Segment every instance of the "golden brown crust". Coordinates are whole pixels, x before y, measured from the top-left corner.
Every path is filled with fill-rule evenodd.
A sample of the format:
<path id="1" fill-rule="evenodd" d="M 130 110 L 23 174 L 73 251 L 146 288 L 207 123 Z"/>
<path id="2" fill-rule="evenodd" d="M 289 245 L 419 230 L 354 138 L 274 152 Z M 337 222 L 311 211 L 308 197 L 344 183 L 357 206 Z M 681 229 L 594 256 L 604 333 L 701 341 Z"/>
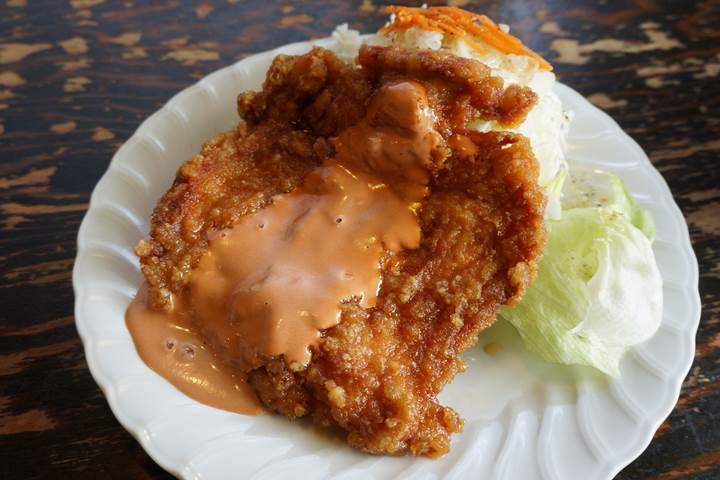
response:
<path id="1" fill-rule="evenodd" d="M 363 115 L 366 97 L 372 92 L 369 82 L 354 69 L 327 50 L 316 48 L 304 56 L 277 56 L 268 73 L 262 92 L 244 92 L 238 96 L 238 108 L 242 121 L 234 131 L 218 135 L 209 141 L 199 153 L 181 167 L 171 188 L 158 203 L 153 213 L 151 224 L 151 240 L 139 242 L 136 248 L 144 275 L 149 285 L 150 300 L 155 307 L 169 308 L 170 293 L 179 291 L 186 283 L 188 273 L 197 263 L 207 247 L 206 236 L 208 231 L 229 227 L 242 216 L 265 206 L 273 195 L 291 191 L 312 168 L 319 164 L 329 153 L 329 147 L 323 139 L 354 123 Z"/>
<path id="2" fill-rule="evenodd" d="M 180 170 L 175 183 L 158 205 L 153 216 L 152 239 L 137 246 L 144 273 L 160 305 L 166 292 L 181 292 L 188 273 L 206 249 L 206 232 L 230 226 L 241 216 L 263 207 L 272 195 L 292 189 L 328 153 L 327 135 L 335 135 L 363 116 L 368 97 L 383 83 L 409 79 L 424 85 L 446 145 L 433 170 L 429 194 L 419 212 L 423 235 L 420 248 L 387 257 L 383 264 L 383 282 L 376 306 L 366 310 L 351 302 L 342 306 L 342 322 L 327 331 L 308 368 L 291 371 L 282 358 L 268 358 L 265 365 L 248 373 L 248 380 L 267 408 L 292 418 L 310 415 L 318 425 L 343 427 L 352 446 L 374 453 L 438 456 L 449 450 L 450 434 L 462 430 L 462 421 L 453 410 L 437 403 L 436 396 L 463 366 L 458 355 L 476 341 L 477 333 L 492 323 L 500 305 L 516 301 L 533 278 L 544 237 L 542 221 L 544 197 L 537 183 L 538 167 L 526 138 L 510 133 L 471 133 L 464 130 L 469 119 L 478 117 L 508 124 L 522 119 L 536 98 L 530 90 L 519 87 L 506 88 L 482 64 L 433 51 L 403 51 L 393 47 L 363 47 L 359 59 L 360 69 L 352 69 L 321 48 L 299 57 L 276 57 L 262 92 L 241 94 L 237 106 L 246 121 L 236 131 L 218 136 Z M 459 134 L 464 140 L 465 149 L 450 140 Z"/>
<path id="3" fill-rule="evenodd" d="M 315 46 L 309 53 L 299 56 L 278 55 L 274 60 L 267 74 L 266 79 L 260 92 L 245 92 L 240 94 L 237 99 L 239 116 L 249 122 L 256 124 L 269 119 L 273 119 L 302 128 L 309 128 L 313 134 L 324 137 L 335 135 L 361 119 L 365 111 L 365 101 L 373 90 L 368 81 L 362 74 L 327 50 Z"/>
<path id="4" fill-rule="evenodd" d="M 216 136 L 205 145 L 200 153 L 180 167 L 173 185 L 158 203 L 151 218 L 151 240 L 138 243 L 135 251 L 140 257 L 142 270 L 148 283 L 151 302 L 158 307 L 168 307 L 170 292 L 179 292 L 186 283 L 189 272 L 195 266 L 207 248 L 206 232 L 229 227 L 242 216 L 265 206 L 273 195 L 289 191 L 297 185 L 311 169 L 321 161 L 322 142 L 311 136 L 289 128 L 283 124 L 269 122 L 249 133 L 242 124 L 234 131 Z"/>
<path id="5" fill-rule="evenodd" d="M 408 50 L 397 47 L 385 47 L 362 45 L 357 62 L 374 82 L 391 79 L 396 75 L 422 78 L 426 81 L 441 80 L 444 84 L 445 89 L 443 93 L 454 100 L 445 104 L 450 111 L 444 112 L 444 116 L 449 119 L 457 126 L 466 126 L 471 119 L 480 118 L 487 120 L 495 120 L 505 127 L 511 127 L 521 122 L 537 100 L 537 96 L 530 88 L 514 85 L 504 88 L 502 79 L 491 74 L 491 70 L 485 65 L 474 60 L 456 56 L 444 51 L 428 50 Z"/>
<path id="6" fill-rule="evenodd" d="M 470 138 L 479 149 L 476 155 L 463 158 L 456 152 L 434 178 L 431 194 L 420 211 L 424 239 L 420 248 L 402 253 L 387 264 L 377 307 L 367 311 L 347 305 L 341 323 L 328 331 L 308 370 L 295 375 L 298 383 L 305 384 L 312 397 L 329 406 L 332 419 L 350 432 L 348 440 L 352 445 L 374 453 L 401 453 L 409 451 L 416 455 L 435 456 L 445 453 L 449 446 L 449 434 L 460 430 L 461 421 L 452 410 L 437 403 L 436 396 L 463 366 L 458 355 L 475 342 L 479 331 L 491 325 L 500 306 L 522 295 L 535 273 L 537 259 L 544 241 L 543 216 L 544 197 L 537 183 L 537 166 L 526 139 L 518 135 L 503 133 L 471 133 Z"/>

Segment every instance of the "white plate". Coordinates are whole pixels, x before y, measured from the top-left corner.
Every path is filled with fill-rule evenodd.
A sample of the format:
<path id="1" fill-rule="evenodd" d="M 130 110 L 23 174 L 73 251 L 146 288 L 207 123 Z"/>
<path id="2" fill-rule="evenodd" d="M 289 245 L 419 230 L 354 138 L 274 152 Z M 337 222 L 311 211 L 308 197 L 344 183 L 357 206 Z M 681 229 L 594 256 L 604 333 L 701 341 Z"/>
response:
<path id="1" fill-rule="evenodd" d="M 482 334 L 478 346 L 466 355 L 471 367 L 443 391 L 441 398 L 467 419 L 464 433 L 454 436 L 450 453 L 438 460 L 380 457 L 359 453 L 300 422 L 293 423 L 273 415 L 242 416 L 211 408 L 189 399 L 148 368 L 138 356 L 124 322 L 124 311 L 142 280 L 132 246 L 147 234 L 150 214 L 161 194 L 170 186 L 179 165 L 196 153 L 211 135 L 231 128 L 236 122 L 235 97 L 239 91 L 258 88 L 273 57 L 279 53 L 302 54 L 313 44 L 330 45 L 331 39 L 293 44 L 250 57 L 212 74 L 172 98 L 162 109 L 148 118 L 119 150 L 92 194 L 90 206 L 80 228 L 73 280 L 76 298 L 75 316 L 90 370 L 104 392 L 116 417 L 158 464 L 179 477 L 208 479 L 351 478 L 609 479 L 641 453 L 677 401 L 681 384 L 693 360 L 695 335 L 699 320 L 698 269 L 684 220 L 666 184 L 639 146 L 609 117 L 568 87 L 556 86 L 565 108 L 575 113 L 569 137 L 571 161 L 618 171 L 642 205 L 652 212 L 658 227 L 654 248 L 664 283 L 665 304 L 661 328 L 653 338 L 625 356 L 621 366 L 622 378 L 608 382 L 589 369 L 546 364 L 524 350 L 512 328 L 500 323 Z M 498 340 L 504 349 L 491 357 L 480 346 Z"/>

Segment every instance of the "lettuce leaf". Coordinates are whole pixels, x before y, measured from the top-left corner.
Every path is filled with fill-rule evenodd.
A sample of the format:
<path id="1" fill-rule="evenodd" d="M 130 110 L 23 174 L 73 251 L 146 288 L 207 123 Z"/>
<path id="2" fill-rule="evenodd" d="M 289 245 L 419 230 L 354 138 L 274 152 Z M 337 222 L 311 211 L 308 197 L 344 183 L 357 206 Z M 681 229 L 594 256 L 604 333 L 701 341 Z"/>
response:
<path id="1" fill-rule="evenodd" d="M 562 205 L 561 200 L 563 197 L 563 187 L 567 174 L 567 170 L 563 167 L 552 180 L 545 185 L 541 185 L 545 192 L 547 200 L 545 211 L 545 219 L 557 219 L 561 217 L 562 213 Z"/>
<path id="2" fill-rule="evenodd" d="M 652 242 L 655 234 L 655 228 L 652 216 L 637 203 L 620 178 L 614 173 L 589 167 L 573 166 L 571 178 L 563 185 L 562 210 L 569 210 L 574 208 L 597 207 L 606 207 L 624 215 L 631 223 L 642 231 Z"/>
<path id="3" fill-rule="evenodd" d="M 574 191 L 563 198 L 564 209 L 560 220 L 546 220 L 548 237 L 544 255 L 539 265 L 538 276 L 518 306 L 502 308 L 500 315 L 514 325 L 519 332 L 527 348 L 549 362 L 589 365 L 616 377 L 619 373 L 619 362 L 627 348 L 650 338 L 658 329 L 662 313 L 662 283 L 651 246 L 654 229 L 651 217 L 635 201 L 617 176 L 599 171 L 579 181 L 572 170 Z"/>

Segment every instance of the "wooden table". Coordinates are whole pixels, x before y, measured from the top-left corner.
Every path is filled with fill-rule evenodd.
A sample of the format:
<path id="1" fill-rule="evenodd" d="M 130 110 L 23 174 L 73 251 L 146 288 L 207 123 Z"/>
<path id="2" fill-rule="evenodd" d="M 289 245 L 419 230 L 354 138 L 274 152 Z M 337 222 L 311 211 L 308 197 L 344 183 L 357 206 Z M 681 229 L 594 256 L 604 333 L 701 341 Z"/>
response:
<path id="1" fill-rule="evenodd" d="M 143 120 L 176 92 L 212 71 L 253 53 L 286 43 L 329 34 L 335 24 L 346 21 L 364 31 L 373 31 L 386 20 L 379 1 L 345 1 L 279 2 L 268 0 L 200 1 L 4 0 L 0 10 L 0 385 L 0 478 L 169 478 L 116 421 L 88 371 L 74 324 L 71 280 L 76 234 L 92 189 L 108 165 L 112 154 Z M 480 2 L 456 0 L 452 3 L 483 12 L 512 26 L 513 31 L 553 63 L 560 78 L 612 115 L 642 146 L 666 178 L 687 219 L 700 266 L 703 309 L 696 360 L 677 407 L 645 453 L 617 477 L 624 479 L 720 478 L 720 229 L 720 8 L 717 1 L 663 2 L 648 0 L 597 2 L 585 0 Z"/>

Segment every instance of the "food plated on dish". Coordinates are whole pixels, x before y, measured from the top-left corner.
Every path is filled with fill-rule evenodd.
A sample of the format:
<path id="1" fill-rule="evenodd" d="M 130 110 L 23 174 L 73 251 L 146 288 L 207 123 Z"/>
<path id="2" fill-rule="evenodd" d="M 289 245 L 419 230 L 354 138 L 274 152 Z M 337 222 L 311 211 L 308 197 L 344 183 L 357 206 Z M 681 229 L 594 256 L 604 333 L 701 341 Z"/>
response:
<path id="1" fill-rule="evenodd" d="M 566 136 L 570 119 L 553 90 L 554 78 L 549 64 L 487 18 L 452 8 L 392 8 L 392 21 L 376 35 L 363 37 L 341 25 L 331 46 L 274 58 L 261 91 L 237 92 L 240 121 L 235 130 L 217 135 L 179 169 L 174 183 L 154 209 L 149 238 L 136 245 L 146 283 L 127 311 L 127 324 L 142 360 L 186 394 L 209 405 L 244 414 L 275 412 L 290 418 L 309 417 L 318 425 L 341 430 L 349 445 L 370 453 L 438 457 L 449 451 L 451 434 L 462 430 L 462 417 L 436 399 L 446 384 L 467 367 L 460 356 L 496 318 L 513 325 L 537 361 L 587 365 L 617 377 L 626 348 L 649 339 L 659 327 L 662 310 L 662 285 L 652 248 L 654 224 L 616 175 L 603 170 L 577 167 L 566 160 Z"/>

